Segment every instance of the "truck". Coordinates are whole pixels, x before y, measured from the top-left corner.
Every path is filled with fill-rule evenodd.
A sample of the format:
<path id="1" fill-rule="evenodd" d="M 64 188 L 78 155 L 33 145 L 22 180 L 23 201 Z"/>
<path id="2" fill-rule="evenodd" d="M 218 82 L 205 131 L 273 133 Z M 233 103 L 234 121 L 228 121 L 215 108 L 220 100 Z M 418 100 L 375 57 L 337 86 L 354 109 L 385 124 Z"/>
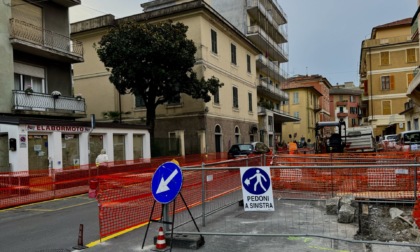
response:
<path id="1" fill-rule="evenodd" d="M 369 152 L 376 151 L 377 149 L 377 145 L 375 139 L 374 133 L 373 132 L 373 128 L 370 126 L 355 126 L 357 127 L 353 127 L 347 128 L 346 137 L 346 145 L 344 149 L 345 152 Z"/>
<path id="2" fill-rule="evenodd" d="M 329 121 L 317 122 L 315 128 L 315 135 L 316 139 L 315 146 L 315 153 L 343 153 L 346 145 L 346 126 L 345 121 L 342 120 L 338 121 Z M 326 130 L 329 128 L 334 128 L 334 130 Z"/>

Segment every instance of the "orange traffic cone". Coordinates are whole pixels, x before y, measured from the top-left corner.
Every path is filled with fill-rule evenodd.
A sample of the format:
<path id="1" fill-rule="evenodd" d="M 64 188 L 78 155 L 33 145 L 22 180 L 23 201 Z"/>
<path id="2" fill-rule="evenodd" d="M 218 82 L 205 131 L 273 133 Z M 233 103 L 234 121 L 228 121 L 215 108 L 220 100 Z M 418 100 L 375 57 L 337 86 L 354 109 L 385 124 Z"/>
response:
<path id="1" fill-rule="evenodd" d="M 156 243 L 156 249 L 160 250 L 165 249 L 167 245 L 166 246 L 166 241 L 165 236 L 163 230 L 162 226 L 161 228 L 160 226 L 159 230 Z"/>

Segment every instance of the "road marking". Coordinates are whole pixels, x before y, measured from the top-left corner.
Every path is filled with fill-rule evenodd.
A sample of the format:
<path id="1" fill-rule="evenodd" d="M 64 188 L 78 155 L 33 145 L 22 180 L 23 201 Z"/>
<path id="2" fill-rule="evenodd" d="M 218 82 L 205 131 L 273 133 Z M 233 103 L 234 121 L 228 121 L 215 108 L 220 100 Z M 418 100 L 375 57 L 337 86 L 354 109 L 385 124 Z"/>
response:
<path id="1" fill-rule="evenodd" d="M 105 237 L 95 241 L 88 243 L 90 244 L 85 245 L 89 248 L 93 247 L 101 243 L 102 242 L 104 242 L 119 236 L 132 231 L 136 229 L 140 228 L 147 225 L 149 223 L 147 222 L 146 222 L 122 231 L 116 233 Z"/>
<path id="2" fill-rule="evenodd" d="M 26 210 L 29 208 L 26 207 L 34 206 L 38 205 L 52 202 L 57 201 L 62 201 L 67 200 L 73 198 L 82 198 L 86 196 L 85 194 L 80 194 L 82 195 L 69 196 L 69 197 L 53 199 L 44 201 L 27 204 L 4 209 L 0 209 L 0 213 L 2 212 L 6 212 L 15 210 L 19 209 Z M 85 204 L 95 202 L 97 201 L 93 200 L 93 201 L 89 199 L 90 201 Z M 31 210 L 37 210 L 35 209 L 30 209 Z"/>

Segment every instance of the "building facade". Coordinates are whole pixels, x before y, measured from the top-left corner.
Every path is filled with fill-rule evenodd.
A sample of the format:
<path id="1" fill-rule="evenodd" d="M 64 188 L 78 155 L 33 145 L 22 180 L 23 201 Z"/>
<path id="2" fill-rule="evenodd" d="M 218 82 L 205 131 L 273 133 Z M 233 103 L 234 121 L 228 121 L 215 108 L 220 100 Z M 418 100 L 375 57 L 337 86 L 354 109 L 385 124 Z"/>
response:
<path id="1" fill-rule="evenodd" d="M 343 120 L 347 128 L 359 126 L 362 124 L 362 117 L 360 108 L 362 91 L 351 82 L 347 82 L 340 85 L 336 85 L 331 88 L 329 92 L 330 105 L 331 119 L 333 121 L 337 121 Z"/>
<path id="2" fill-rule="evenodd" d="M 414 78 L 409 84 L 407 92 L 407 96 L 411 99 L 404 104 L 404 110 L 400 114 L 405 117 L 406 127 L 407 130 L 420 130 L 419 124 L 420 112 L 420 81 L 419 66 L 413 72 Z M 413 42 L 419 43 L 419 27 L 418 25 L 419 21 L 420 5 L 420 1 L 418 1 L 418 7 L 413 17 L 411 24 L 411 30 L 412 38 L 411 36 Z M 420 55 L 417 55 L 418 59 Z"/>
<path id="3" fill-rule="evenodd" d="M 73 94 L 72 71 L 71 64 L 83 62 L 83 46 L 80 42 L 70 39 L 68 8 L 80 4 L 80 0 L 60 0 L 42 1 L 4 0 L 0 6 L 0 67 L 3 71 L 0 75 L 0 172 L 21 171 L 31 171 L 52 168 L 60 169 L 67 166 L 76 166 L 89 163 L 89 156 L 95 153 L 89 153 L 89 134 L 97 130 L 102 131 L 108 127 L 103 125 L 94 129 L 88 124 L 80 124 L 74 120 L 87 117 L 85 99 Z M 142 140 L 148 140 L 148 130 L 143 128 L 136 131 L 142 136 Z M 148 148 L 141 147 L 143 156 L 149 155 Z M 112 139 L 104 138 L 103 141 L 112 145 Z"/>
<path id="4" fill-rule="evenodd" d="M 319 75 L 299 76 L 301 75 L 287 79 L 287 84 L 283 85 L 284 90 L 288 92 L 290 99 L 290 113 L 301 120 L 297 122 L 288 122 L 284 124 L 283 131 L 283 138 L 286 142 L 295 140 L 298 141 L 301 137 L 305 137 L 306 141 L 308 139 L 315 140 L 315 123 L 322 121 L 331 121 L 330 112 L 329 91 L 332 87 L 327 79 Z M 289 139 L 291 135 L 293 139 Z"/>
<path id="5" fill-rule="evenodd" d="M 288 61 L 288 50 L 287 15 L 278 3 L 274 0 L 259 0 L 255 1 L 241 0 L 236 1 L 212 0 L 211 5 L 233 25 L 249 38 L 253 43 L 261 52 L 256 58 L 257 78 L 256 80 L 257 84 L 259 132 L 259 140 L 272 147 L 278 142 L 282 142 L 282 127 L 283 123 L 292 121 L 297 122 L 299 119 L 290 114 L 288 103 L 289 98 L 288 93 L 282 90 L 284 84 L 287 77 L 286 64 Z"/>
<path id="6" fill-rule="evenodd" d="M 85 62 L 74 66 L 74 85 L 76 91 L 84 94 L 88 101 L 88 112 L 96 115 L 98 120 L 105 121 L 109 120 L 103 114 L 107 111 L 118 111 L 120 106 L 122 112 L 128 112 L 122 118 L 122 122 L 145 122 L 146 110 L 138 98 L 131 94 L 119 96 L 113 84 L 108 81 L 109 74 L 98 57 L 93 47 L 109 29 L 120 22 L 131 21 L 159 23 L 169 19 L 175 22 L 181 22 L 188 26 L 187 37 L 195 42 L 197 49 L 194 70 L 199 78 L 203 77 L 207 79 L 215 75 L 224 85 L 210 102 L 206 103 L 200 99 L 196 100 L 182 93 L 179 101 L 158 106 L 156 110 L 156 118 L 155 137 L 177 138 L 181 139 L 181 155 L 199 153 L 227 151 L 231 144 L 236 143 L 254 141 L 258 139 L 258 119 L 256 73 L 255 68 L 256 56 L 260 54 L 259 50 L 241 33 L 209 5 L 204 1 L 153 1 L 143 4 L 144 13 L 118 19 L 108 15 L 75 23 L 71 26 L 73 38 L 83 41 L 85 53 Z M 106 97 L 110 102 L 106 104 L 94 100 L 95 96 Z"/>
<path id="7" fill-rule="evenodd" d="M 406 122 L 405 116 L 399 113 L 405 110 L 405 104 L 410 101 L 406 94 L 408 87 L 414 76 L 413 71 L 419 65 L 418 56 L 418 42 L 414 42 L 411 37 L 411 18 L 404 19 L 374 27 L 370 38 L 362 42 L 360 61 L 360 80 L 363 91 L 363 106 L 364 122 L 372 126 L 374 130 L 374 135 L 378 136 L 398 133 L 409 128 Z"/>

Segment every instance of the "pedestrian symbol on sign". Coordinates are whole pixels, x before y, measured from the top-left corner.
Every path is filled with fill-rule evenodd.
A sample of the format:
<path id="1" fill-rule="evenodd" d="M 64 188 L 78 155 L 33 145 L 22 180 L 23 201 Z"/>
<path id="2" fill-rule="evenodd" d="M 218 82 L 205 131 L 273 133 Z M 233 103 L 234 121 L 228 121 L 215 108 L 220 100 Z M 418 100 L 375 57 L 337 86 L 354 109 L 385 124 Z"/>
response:
<path id="1" fill-rule="evenodd" d="M 268 167 L 241 167 L 241 177 L 244 206 L 245 211 L 274 211 L 274 207 L 272 189 L 271 183 L 270 168 Z"/>
<path id="2" fill-rule="evenodd" d="M 259 168 L 252 168 L 247 170 L 244 174 L 242 178 L 244 187 L 249 193 L 258 195 L 262 194 L 266 192 L 270 186 L 270 178 L 266 172 Z"/>

